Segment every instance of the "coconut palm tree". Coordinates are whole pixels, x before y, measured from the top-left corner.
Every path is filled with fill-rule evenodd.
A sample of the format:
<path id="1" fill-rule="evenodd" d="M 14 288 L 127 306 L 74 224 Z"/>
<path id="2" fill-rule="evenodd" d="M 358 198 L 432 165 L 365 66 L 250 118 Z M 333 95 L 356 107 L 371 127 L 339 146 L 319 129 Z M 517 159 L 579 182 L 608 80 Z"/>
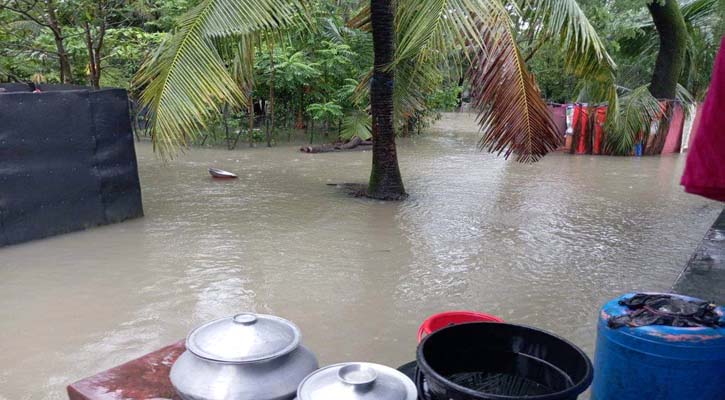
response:
<path id="1" fill-rule="evenodd" d="M 372 79 L 370 83 L 370 99 L 372 118 L 373 153 L 372 170 L 368 187 L 368 195 L 373 198 L 384 199 L 398 199 L 405 196 L 405 192 L 398 164 L 394 125 L 394 86 L 395 70 L 392 66 L 395 56 L 395 7 L 392 0 L 371 0 L 369 14 L 372 27 L 374 52 L 374 63 Z"/>
<path id="2" fill-rule="evenodd" d="M 641 60 L 654 59 L 655 63 L 649 83 L 630 81 L 624 75 L 624 82 L 617 86 L 622 95 L 614 97 L 615 111 L 608 114 L 607 138 L 609 150 L 616 154 L 629 154 L 637 141 L 642 140 L 642 132 L 648 132 L 653 121 L 660 119 L 663 112 L 659 100 L 674 99 L 685 105 L 694 102 L 693 97 L 702 99 L 710 80 L 709 71 L 714 51 L 709 50 L 718 46 L 717 22 L 721 15 L 718 11 L 718 0 L 691 0 L 680 5 L 676 0 L 659 1 L 652 0 L 646 2 L 649 15 L 643 15 L 636 28 L 634 35 L 620 39 L 621 51 L 628 56 Z M 602 95 L 596 89 L 591 93 L 583 92 L 580 100 L 595 102 L 602 100 Z M 660 135 L 660 146 L 654 146 L 648 153 L 659 154 L 665 135 Z M 631 89 L 625 88 L 626 83 L 632 86 L 641 85 Z M 605 88 L 611 88 L 611 82 L 606 82 Z"/>
<path id="3" fill-rule="evenodd" d="M 692 95 L 699 99 L 703 97 L 710 80 L 710 65 L 721 36 L 717 31 L 718 20 L 723 17 L 718 8 L 718 0 L 690 0 L 680 4 L 676 1 L 649 4 L 650 16 L 642 15 L 635 27 L 633 34 L 620 40 L 621 50 L 625 55 L 635 58 L 652 58 L 656 60 L 651 79 L 650 90 L 656 98 L 671 99 L 675 96 L 678 82 L 682 84 Z M 669 24 L 668 19 L 677 21 Z"/>
<path id="4" fill-rule="evenodd" d="M 372 31 L 375 56 L 373 71 L 363 83 L 369 88 L 373 139 L 373 162 L 368 191 L 370 197 L 381 199 L 400 199 L 406 195 L 398 164 L 395 140 L 395 118 L 413 113 L 422 107 L 421 97 L 438 81 L 432 77 L 451 70 L 449 62 L 461 64 L 463 59 L 469 60 L 472 66 L 467 73 L 472 86 L 482 132 L 481 148 L 524 162 L 534 162 L 559 145 L 560 138 L 542 100 L 534 78 L 528 71 L 516 42 L 516 30 L 523 25 L 533 30 L 535 40 L 555 40 L 565 49 L 567 69 L 579 77 L 611 84 L 610 95 L 614 97 L 614 63 L 575 0 L 372 0 L 350 23 Z M 280 31 L 295 25 L 310 23 L 305 13 L 308 0 L 204 0 L 181 20 L 175 34 L 159 48 L 140 70 L 134 84 L 142 90 L 141 101 L 150 111 L 150 127 L 156 148 L 165 156 L 171 156 L 189 140 L 226 103 L 244 105 L 248 100 L 238 81 L 228 72 L 226 55 L 245 47 L 233 44 L 264 32 Z M 235 71 L 250 71 L 250 68 L 235 68 Z M 245 60 L 236 55 L 232 60 Z"/>

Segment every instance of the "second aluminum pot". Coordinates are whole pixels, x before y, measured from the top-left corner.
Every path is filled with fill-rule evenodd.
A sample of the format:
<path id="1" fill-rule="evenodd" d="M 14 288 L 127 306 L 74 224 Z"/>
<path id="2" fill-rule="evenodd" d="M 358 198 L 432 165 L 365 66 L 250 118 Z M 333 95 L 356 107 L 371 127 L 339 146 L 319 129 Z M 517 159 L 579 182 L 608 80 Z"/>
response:
<path id="1" fill-rule="evenodd" d="M 386 366 L 370 363 L 344 363 L 329 366 L 316 371 L 306 378 L 299 386 L 297 400 L 416 400 L 418 396 L 414 383 L 401 372 Z"/>

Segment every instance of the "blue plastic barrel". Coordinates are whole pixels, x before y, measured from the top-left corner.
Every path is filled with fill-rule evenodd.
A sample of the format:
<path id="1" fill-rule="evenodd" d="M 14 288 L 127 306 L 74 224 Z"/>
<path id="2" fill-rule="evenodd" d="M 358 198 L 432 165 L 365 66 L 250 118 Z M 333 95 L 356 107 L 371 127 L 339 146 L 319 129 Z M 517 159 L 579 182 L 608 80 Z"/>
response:
<path id="1" fill-rule="evenodd" d="M 635 294 L 629 294 L 605 304 L 600 312 L 592 394 L 592 400 L 641 400 L 646 399 L 669 400 L 725 400 L 725 328 L 682 328 L 666 326 L 622 327 L 615 329 L 607 327 L 610 316 L 619 316 L 629 312 L 628 308 L 617 304 L 619 300 L 630 298 Z M 716 309 L 721 321 L 725 321 L 723 306 Z M 699 300 L 684 296 L 680 296 L 685 299 Z"/>
<path id="2" fill-rule="evenodd" d="M 643 143 L 640 142 L 635 145 L 635 156 L 640 157 L 644 156 L 643 155 Z"/>

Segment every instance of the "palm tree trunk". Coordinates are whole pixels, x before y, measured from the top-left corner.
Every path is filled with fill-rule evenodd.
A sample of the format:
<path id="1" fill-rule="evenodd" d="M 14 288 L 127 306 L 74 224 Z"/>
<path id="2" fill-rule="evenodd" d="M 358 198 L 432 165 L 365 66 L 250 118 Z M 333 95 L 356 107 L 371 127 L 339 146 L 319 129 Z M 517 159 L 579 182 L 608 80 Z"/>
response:
<path id="1" fill-rule="evenodd" d="M 269 128 L 267 132 L 267 147 L 272 147 L 271 143 L 271 139 L 273 132 L 275 128 L 275 113 L 274 109 L 275 105 L 275 92 L 274 88 L 275 82 L 275 74 L 274 51 L 274 41 L 271 41 L 269 49 L 270 55 L 270 65 L 271 69 L 270 80 L 270 102 L 269 107 L 270 119 L 271 117 Z"/>
<path id="2" fill-rule="evenodd" d="M 248 147 L 254 147 L 253 133 L 255 122 L 255 116 L 253 91 L 250 87 L 249 93 L 248 116 Z"/>
<path id="3" fill-rule="evenodd" d="M 662 99 L 675 99 L 678 82 L 684 65 L 688 34 L 683 16 L 677 0 L 666 0 L 663 5 L 657 0 L 653 0 L 648 6 L 660 39 L 659 50 L 651 82 L 650 91 L 655 98 Z"/>
<path id="4" fill-rule="evenodd" d="M 233 144 L 231 136 L 230 137 L 229 120 L 230 112 L 229 105 L 225 103 L 223 107 L 222 119 L 225 136 L 225 140 L 227 145 L 228 150 L 232 150 L 232 144 Z"/>
<path id="5" fill-rule="evenodd" d="M 395 50 L 395 28 L 394 24 L 395 12 L 393 0 L 370 0 L 375 60 L 374 71 L 370 89 L 372 118 L 373 154 L 372 169 L 367 193 L 369 197 L 385 200 L 400 200 L 406 196 L 398 165 L 393 118 L 394 112 L 393 98 L 394 80 L 394 70 L 387 68 L 393 61 Z"/>

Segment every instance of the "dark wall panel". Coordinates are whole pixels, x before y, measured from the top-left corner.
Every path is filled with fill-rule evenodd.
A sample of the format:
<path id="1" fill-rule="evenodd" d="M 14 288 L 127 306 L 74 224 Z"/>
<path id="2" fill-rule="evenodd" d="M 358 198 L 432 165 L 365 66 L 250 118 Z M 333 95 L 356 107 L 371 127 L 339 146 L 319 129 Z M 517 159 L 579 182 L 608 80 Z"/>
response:
<path id="1" fill-rule="evenodd" d="M 111 222 L 129 218 L 142 216 L 141 193 L 139 183 L 137 166 L 126 92 L 122 90 L 108 90 L 91 93 L 91 103 L 93 107 L 93 123 L 97 148 L 95 153 L 94 162 L 101 181 L 100 192 L 106 218 Z"/>
<path id="2" fill-rule="evenodd" d="M 42 93 L 17 92 L 0 94 L 0 246 L 139 217 L 143 214 L 133 138 L 129 120 L 128 103 L 125 91 L 113 89 L 100 91 L 78 90 L 49 90 Z"/>

